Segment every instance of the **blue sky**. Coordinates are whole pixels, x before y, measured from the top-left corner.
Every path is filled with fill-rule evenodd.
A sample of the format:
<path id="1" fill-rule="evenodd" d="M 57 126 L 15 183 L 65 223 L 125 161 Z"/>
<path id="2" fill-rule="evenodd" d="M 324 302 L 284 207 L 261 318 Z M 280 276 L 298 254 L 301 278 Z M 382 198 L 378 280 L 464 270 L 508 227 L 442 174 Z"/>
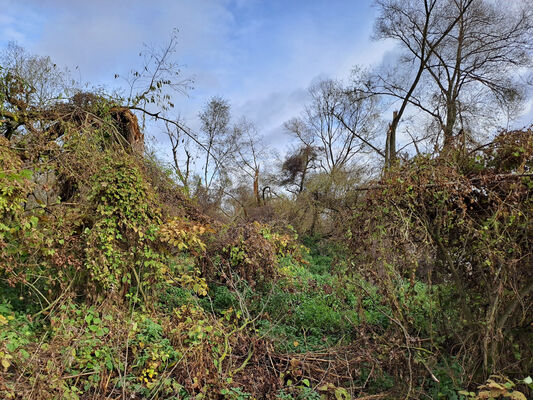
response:
<path id="1" fill-rule="evenodd" d="M 299 114 L 306 100 L 306 88 L 316 79 L 327 77 L 346 79 L 355 65 L 377 65 L 393 50 L 393 43 L 371 41 L 375 11 L 370 0 L 92 0 L 0 0 L 0 48 L 12 39 L 33 53 L 50 56 L 60 65 L 69 67 L 77 79 L 97 85 L 111 85 L 115 73 L 124 75 L 133 68 L 139 68 L 141 61 L 138 55 L 144 44 L 165 44 L 173 28 L 180 29 L 177 61 L 181 64 L 183 76 L 194 80 L 194 89 L 175 99 L 175 113 L 180 114 L 193 129 L 198 127 L 197 113 L 210 96 L 218 95 L 229 99 L 236 117 L 245 115 L 256 124 L 267 141 L 282 152 L 288 141 L 282 126 L 285 121 Z M 528 116 L 523 121 L 528 124 L 533 117 L 533 103 L 530 102 Z M 165 146 L 165 137 L 157 134 L 162 150 Z"/>
<path id="2" fill-rule="evenodd" d="M 313 80 L 322 77 L 346 78 L 355 64 L 378 64 L 391 44 L 370 42 L 375 11 L 369 0 L 139 0 L 0 0 L 0 46 L 13 39 L 33 53 L 51 56 L 54 61 L 71 69 L 76 77 L 94 84 L 110 84 L 115 73 L 123 74 L 140 63 L 138 53 L 144 43 L 164 44 L 174 26 L 180 30 L 177 60 L 182 66 L 183 77 L 194 78 L 194 90 L 176 100 L 176 109 L 192 127 L 196 127 L 198 110 L 210 96 L 219 95 L 229 99 L 235 115 L 245 115 L 256 123 L 269 142 L 275 143 L 283 140 L 283 122 L 299 113 L 306 99 L 306 89 Z"/>

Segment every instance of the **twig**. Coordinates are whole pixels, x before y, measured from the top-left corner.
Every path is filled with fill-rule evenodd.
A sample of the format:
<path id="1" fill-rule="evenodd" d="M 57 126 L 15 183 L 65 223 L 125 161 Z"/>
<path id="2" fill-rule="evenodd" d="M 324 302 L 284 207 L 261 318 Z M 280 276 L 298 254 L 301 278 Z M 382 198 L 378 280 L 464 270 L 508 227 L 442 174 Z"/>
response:
<path id="1" fill-rule="evenodd" d="M 65 380 L 67 379 L 80 378 L 78 377 L 93 375 L 98 373 L 101 371 L 90 371 L 92 372 L 87 372 L 74 375 L 66 376 L 61 378 Z"/>
<path id="2" fill-rule="evenodd" d="M 477 177 L 469 179 L 472 182 L 476 182 L 481 181 L 485 178 L 492 178 L 496 180 L 501 180 L 518 178 L 525 177 L 533 177 L 533 173 L 529 173 L 517 174 L 511 173 L 509 174 L 505 174 L 489 175 L 482 177 Z M 371 186 L 363 186 L 354 188 L 351 190 L 358 191 L 365 191 L 380 190 L 395 186 L 392 184 L 378 184 Z M 425 184 L 419 187 L 425 188 L 440 187 L 444 186 L 455 185 L 463 183 L 458 181 L 448 181 L 448 182 Z"/>

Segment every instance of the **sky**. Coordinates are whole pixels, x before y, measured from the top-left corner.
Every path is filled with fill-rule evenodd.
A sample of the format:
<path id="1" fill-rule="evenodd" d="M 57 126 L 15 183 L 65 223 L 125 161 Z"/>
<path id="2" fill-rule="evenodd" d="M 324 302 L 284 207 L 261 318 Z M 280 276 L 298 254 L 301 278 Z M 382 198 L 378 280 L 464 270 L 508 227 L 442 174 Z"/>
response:
<path id="1" fill-rule="evenodd" d="M 125 75 L 133 68 L 138 68 L 142 61 L 138 55 L 144 44 L 163 45 L 168 41 L 173 28 L 179 28 L 176 58 L 181 67 L 182 77 L 194 80 L 194 89 L 175 98 L 175 111 L 193 128 L 198 126 L 198 112 L 210 97 L 217 95 L 228 99 L 235 117 L 244 115 L 256 124 L 268 142 L 276 144 L 286 139 L 282 125 L 287 120 L 299 114 L 306 100 L 306 89 L 314 80 L 325 77 L 347 78 L 355 65 L 377 64 L 391 47 L 390 43 L 371 41 L 375 9 L 371 0 L 100 0 L 0 0 L 0 46 L 4 47 L 9 41 L 15 41 L 32 53 L 49 56 L 59 65 L 69 67 L 76 79 L 98 85 L 112 85 L 114 73 Z"/>
<path id="2" fill-rule="evenodd" d="M 198 112 L 211 96 L 221 96 L 229 100 L 234 117 L 245 116 L 255 123 L 267 142 L 279 148 L 287 147 L 288 137 L 283 128 L 284 122 L 300 113 L 307 99 L 307 89 L 312 82 L 321 78 L 347 79 L 355 65 L 377 65 L 394 50 L 394 43 L 371 40 L 376 9 L 371 6 L 373 0 L 74 0 L 0 0 L 0 48 L 14 40 L 32 53 L 49 56 L 59 65 L 68 67 L 77 79 L 97 85 L 116 85 L 114 74 L 124 75 L 143 64 L 138 55 L 144 44 L 165 45 L 173 29 L 179 29 L 176 59 L 181 67 L 182 77 L 194 80 L 194 89 L 174 98 L 175 110 L 193 130 L 198 127 Z M 164 135 L 155 132 L 161 149 L 166 145 Z M 533 117 L 533 104 L 529 104 L 529 116 Z"/>

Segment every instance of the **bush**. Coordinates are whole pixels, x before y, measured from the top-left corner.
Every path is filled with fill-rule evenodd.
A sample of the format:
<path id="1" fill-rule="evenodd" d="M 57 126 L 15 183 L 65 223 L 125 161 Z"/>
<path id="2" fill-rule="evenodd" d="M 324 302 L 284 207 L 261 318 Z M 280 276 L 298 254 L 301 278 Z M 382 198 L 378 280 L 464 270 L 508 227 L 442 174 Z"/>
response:
<path id="1" fill-rule="evenodd" d="M 393 329 L 398 329 L 399 341 L 404 336 L 425 341 L 428 350 L 464 357 L 463 369 L 482 379 L 492 371 L 510 368 L 516 373 L 530 370 L 533 348 L 516 337 L 514 332 L 527 330 L 524 305 L 533 293 L 530 275 L 532 236 L 531 211 L 533 185 L 529 173 L 533 165 L 533 137 L 530 132 L 511 132 L 499 135 L 492 145 L 464 156 L 431 158 L 427 156 L 420 156 L 390 171 L 382 182 L 377 183 L 353 213 L 347 232 L 353 258 L 350 265 L 378 288 L 382 301 L 390 307 Z M 424 363 L 435 363 L 437 359 L 426 354 Z M 513 349 L 518 347 L 520 355 L 517 359 Z"/>

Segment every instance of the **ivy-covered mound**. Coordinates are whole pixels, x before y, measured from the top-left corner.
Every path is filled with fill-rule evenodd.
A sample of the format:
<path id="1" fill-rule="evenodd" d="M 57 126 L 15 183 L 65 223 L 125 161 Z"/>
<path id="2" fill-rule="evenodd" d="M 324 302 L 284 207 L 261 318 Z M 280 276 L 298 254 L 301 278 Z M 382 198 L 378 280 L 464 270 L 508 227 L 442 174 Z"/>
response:
<path id="1" fill-rule="evenodd" d="M 236 352 L 236 348 L 255 346 L 259 348 L 263 344 L 248 336 L 245 323 L 229 310 L 221 318 L 207 312 L 196 303 L 207 295 L 207 283 L 200 276 L 200 260 L 207 256 L 205 243 L 213 240 L 216 225 L 200 214 L 154 162 L 144 159 L 134 148 L 120 119 L 116 117 L 116 104 L 91 96 L 91 101 L 80 104 L 75 100 L 55 107 L 52 119 L 49 112 L 35 113 L 24 122 L 25 129 L 0 138 L 0 339 L 0 397 L 32 399 L 116 397 L 124 393 L 129 398 L 164 398 L 199 394 L 212 398 L 233 389 L 232 376 L 245 368 L 250 359 L 246 351 Z M 176 305 L 168 305 L 170 293 L 179 293 L 172 300 Z M 220 267 L 221 261 L 209 263 L 211 268 Z M 262 379 L 271 379 L 270 375 L 262 373 Z M 245 260 L 235 260 L 235 267 Z"/>

